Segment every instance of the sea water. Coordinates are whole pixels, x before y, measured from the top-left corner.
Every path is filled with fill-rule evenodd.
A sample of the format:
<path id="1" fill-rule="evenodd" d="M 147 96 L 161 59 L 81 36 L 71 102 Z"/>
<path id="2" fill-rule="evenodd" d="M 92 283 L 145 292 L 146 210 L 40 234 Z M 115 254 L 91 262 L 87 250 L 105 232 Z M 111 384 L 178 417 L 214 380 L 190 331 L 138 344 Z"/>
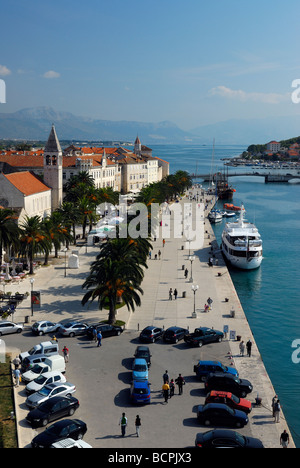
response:
<path id="1" fill-rule="evenodd" d="M 263 177 L 241 177 L 230 178 L 230 182 L 236 190 L 233 200 L 234 205 L 244 204 L 246 211 L 246 219 L 256 224 L 263 241 L 263 261 L 259 270 L 245 271 L 230 269 L 231 276 L 267 370 L 282 405 L 283 410 L 296 445 L 300 448 L 300 411 L 299 407 L 300 365 L 292 356 L 300 357 L 300 352 L 292 346 L 296 339 L 300 341 L 300 295 L 299 282 L 300 260 L 300 184 L 265 184 Z M 242 146 L 202 146 L 157 145 L 153 147 L 153 156 L 157 156 L 170 162 L 170 173 L 174 173 L 178 169 L 207 174 L 224 168 L 222 158 L 238 156 L 247 148 Z M 221 244 L 221 236 L 225 221 L 213 226 L 217 240 Z M 236 168 L 229 168 L 229 170 L 236 172 Z M 218 205 L 223 207 L 223 202 Z"/>

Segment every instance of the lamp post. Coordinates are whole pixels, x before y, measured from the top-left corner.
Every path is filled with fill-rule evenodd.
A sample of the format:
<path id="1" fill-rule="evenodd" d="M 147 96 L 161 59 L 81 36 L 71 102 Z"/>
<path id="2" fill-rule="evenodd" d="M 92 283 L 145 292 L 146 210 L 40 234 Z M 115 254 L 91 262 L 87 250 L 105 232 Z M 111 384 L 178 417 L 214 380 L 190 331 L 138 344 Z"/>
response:
<path id="1" fill-rule="evenodd" d="M 192 283 L 193 281 L 193 277 L 192 266 L 194 259 L 195 261 L 195 256 L 189 256 L 189 259 L 191 263 L 191 276 L 189 282 Z"/>
<path id="2" fill-rule="evenodd" d="M 191 288 L 194 294 L 194 307 L 192 315 L 192 318 L 197 318 L 196 307 L 195 303 L 195 299 L 196 293 L 199 287 L 200 286 L 196 285 L 193 284 Z"/>
<path id="3" fill-rule="evenodd" d="M 31 316 L 33 316 L 33 287 L 35 280 L 36 279 L 32 278 L 30 279 L 31 289 Z"/>
<path id="4" fill-rule="evenodd" d="M 65 248 L 64 247 L 63 251 L 65 254 L 65 266 L 64 277 L 68 276 L 67 275 L 67 261 L 66 257 L 67 251 L 69 249 Z"/>

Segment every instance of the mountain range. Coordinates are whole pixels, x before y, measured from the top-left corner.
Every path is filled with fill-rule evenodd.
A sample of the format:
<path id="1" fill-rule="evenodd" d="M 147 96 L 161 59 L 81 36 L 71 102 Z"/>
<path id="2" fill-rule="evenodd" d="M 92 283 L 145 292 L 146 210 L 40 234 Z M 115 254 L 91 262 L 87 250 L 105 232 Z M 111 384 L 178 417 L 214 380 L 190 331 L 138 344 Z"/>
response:
<path id="1" fill-rule="evenodd" d="M 300 116 L 271 117 L 263 119 L 233 119 L 208 125 L 204 125 L 187 131 L 182 130 L 174 123 L 166 121 L 156 123 L 128 121 L 110 121 L 77 116 L 67 112 L 58 112 L 50 107 L 36 107 L 23 109 L 13 113 L 0 113 L 0 139 L 35 140 L 45 141 L 48 137 L 51 126 L 54 123 L 60 140 L 119 141 L 133 142 L 138 134 L 143 145 L 162 144 L 211 144 L 214 138 L 217 144 L 235 144 L 247 146 L 251 144 L 264 144 L 271 140 L 281 140 L 291 138 L 300 134 Z"/>

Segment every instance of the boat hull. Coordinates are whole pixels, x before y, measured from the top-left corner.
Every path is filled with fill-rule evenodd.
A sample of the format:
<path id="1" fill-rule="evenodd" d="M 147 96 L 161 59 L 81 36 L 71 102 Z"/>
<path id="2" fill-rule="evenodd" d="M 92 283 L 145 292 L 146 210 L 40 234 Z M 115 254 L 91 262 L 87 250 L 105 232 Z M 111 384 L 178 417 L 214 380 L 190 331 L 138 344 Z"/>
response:
<path id="1" fill-rule="evenodd" d="M 239 269 L 246 270 L 251 270 L 259 268 L 262 262 L 263 257 L 262 256 L 258 257 L 254 257 L 250 259 L 248 259 L 245 257 L 237 257 L 233 255 L 230 255 L 224 248 L 222 244 L 222 252 L 227 261 L 234 267 Z"/>

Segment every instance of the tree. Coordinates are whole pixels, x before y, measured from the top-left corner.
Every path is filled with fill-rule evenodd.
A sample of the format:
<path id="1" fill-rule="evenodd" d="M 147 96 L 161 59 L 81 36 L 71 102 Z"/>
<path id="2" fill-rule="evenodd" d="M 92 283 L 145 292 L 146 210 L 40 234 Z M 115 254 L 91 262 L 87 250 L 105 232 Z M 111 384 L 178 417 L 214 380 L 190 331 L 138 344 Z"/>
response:
<path id="1" fill-rule="evenodd" d="M 24 221 L 20 227 L 21 231 L 20 242 L 20 248 L 21 254 L 28 257 L 30 266 L 29 274 L 33 274 L 33 262 L 34 256 L 38 253 L 46 253 L 49 248 L 49 243 L 45 235 L 40 217 L 36 215 L 37 216 L 29 217 L 27 215 Z"/>
<path id="2" fill-rule="evenodd" d="M 15 212 L 11 209 L 7 208 L 0 208 L 0 265 L 2 264 L 3 258 L 3 250 L 11 246 L 15 247 L 18 245 L 19 237 L 20 232 L 16 222 L 16 216 Z"/>
<path id="3" fill-rule="evenodd" d="M 82 287 L 88 289 L 82 300 L 83 305 L 90 301 L 92 302 L 97 299 L 100 311 L 108 304 L 109 310 L 109 323 L 114 324 L 116 320 L 116 309 L 118 301 L 123 301 L 130 310 L 134 311 L 136 306 L 140 306 L 141 302 L 140 296 L 143 292 L 140 286 L 144 276 L 143 268 L 146 264 L 142 256 L 138 255 L 138 250 L 135 243 L 130 239 L 110 239 L 102 248 L 95 261 L 92 263 L 90 273 Z"/>

